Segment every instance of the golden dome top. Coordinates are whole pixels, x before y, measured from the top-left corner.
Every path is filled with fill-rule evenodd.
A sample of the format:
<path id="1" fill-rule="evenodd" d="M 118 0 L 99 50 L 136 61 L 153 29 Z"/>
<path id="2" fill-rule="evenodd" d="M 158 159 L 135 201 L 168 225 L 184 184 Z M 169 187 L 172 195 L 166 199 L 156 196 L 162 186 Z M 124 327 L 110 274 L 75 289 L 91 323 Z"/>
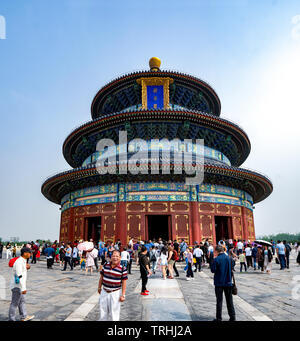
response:
<path id="1" fill-rule="evenodd" d="M 158 71 L 160 68 L 161 64 L 161 60 L 157 57 L 153 57 L 149 60 L 149 64 L 151 71 Z"/>

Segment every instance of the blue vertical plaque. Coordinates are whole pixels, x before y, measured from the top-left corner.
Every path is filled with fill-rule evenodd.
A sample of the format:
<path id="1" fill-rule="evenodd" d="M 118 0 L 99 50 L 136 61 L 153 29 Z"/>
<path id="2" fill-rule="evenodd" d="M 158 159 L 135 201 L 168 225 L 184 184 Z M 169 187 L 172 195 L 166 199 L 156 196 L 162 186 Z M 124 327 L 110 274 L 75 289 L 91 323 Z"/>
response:
<path id="1" fill-rule="evenodd" d="M 164 89 L 163 85 L 153 86 L 155 85 L 148 85 L 147 88 L 147 105 L 148 109 L 163 109 L 164 107 Z"/>

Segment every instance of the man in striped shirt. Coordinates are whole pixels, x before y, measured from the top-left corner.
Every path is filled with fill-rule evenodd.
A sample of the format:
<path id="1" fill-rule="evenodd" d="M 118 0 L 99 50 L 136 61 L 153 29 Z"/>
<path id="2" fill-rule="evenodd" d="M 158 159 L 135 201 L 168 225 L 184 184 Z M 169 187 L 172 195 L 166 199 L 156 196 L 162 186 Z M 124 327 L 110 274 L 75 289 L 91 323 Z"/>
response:
<path id="1" fill-rule="evenodd" d="M 100 278 L 98 287 L 98 291 L 100 295 L 99 303 L 100 305 L 100 317 L 99 321 L 119 321 L 120 313 L 120 303 L 125 301 L 126 284 L 127 276 L 127 268 L 121 266 L 120 262 L 121 258 L 120 250 L 115 250 L 112 252 L 111 261 L 104 265 L 100 273 Z"/>

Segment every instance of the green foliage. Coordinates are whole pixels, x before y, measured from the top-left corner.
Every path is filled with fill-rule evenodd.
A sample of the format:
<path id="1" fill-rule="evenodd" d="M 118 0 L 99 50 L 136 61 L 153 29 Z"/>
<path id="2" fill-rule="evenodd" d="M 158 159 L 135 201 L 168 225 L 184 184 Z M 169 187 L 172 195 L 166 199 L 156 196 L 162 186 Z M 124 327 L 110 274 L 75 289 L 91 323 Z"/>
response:
<path id="1" fill-rule="evenodd" d="M 258 237 L 256 238 L 258 239 L 262 239 L 268 241 L 272 240 L 276 242 L 278 241 L 276 240 L 281 240 L 281 241 L 285 240 L 290 243 L 300 242 L 300 233 L 295 234 L 285 233 L 277 233 L 279 234 L 274 234 Z"/>
<path id="2" fill-rule="evenodd" d="M 30 241 L 26 240 L 28 241 L 11 242 L 11 244 L 19 246 L 23 246 L 24 244 L 28 244 L 28 243 L 30 244 L 32 240 L 28 240 Z M 49 240 L 50 239 L 44 240 L 39 239 L 37 240 L 38 242 L 41 246 L 42 245 L 44 241 L 49 244 L 50 243 L 54 242 Z M 33 240 L 35 242 L 36 240 Z"/>

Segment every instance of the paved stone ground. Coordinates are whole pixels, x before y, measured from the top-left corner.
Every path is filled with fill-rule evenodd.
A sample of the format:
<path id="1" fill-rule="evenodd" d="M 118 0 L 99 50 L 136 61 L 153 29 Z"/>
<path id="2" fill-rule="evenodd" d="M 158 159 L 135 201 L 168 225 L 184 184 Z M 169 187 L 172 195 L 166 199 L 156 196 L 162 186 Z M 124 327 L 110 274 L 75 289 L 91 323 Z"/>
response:
<path id="1" fill-rule="evenodd" d="M 280 266 L 274 263 L 272 265 L 272 272 L 270 275 L 257 270 L 255 271 L 251 268 L 246 272 L 239 273 L 239 264 L 235 265 L 236 273 L 235 271 L 236 284 L 238 288 L 238 296 L 266 315 L 274 321 L 293 321 L 300 320 L 300 297 L 298 300 L 292 298 L 292 290 L 296 283 L 292 280 L 296 275 L 300 275 L 300 267 L 296 264 L 294 252 L 290 259 L 290 269 L 279 271 Z M 191 314 L 192 320 L 209 320 L 214 318 L 215 310 L 215 300 L 213 287 L 208 285 L 206 280 L 196 273 L 196 278 L 192 283 L 191 281 L 179 280 L 184 297 Z M 251 316 L 243 311 L 236 303 L 235 305 L 237 320 L 253 320 Z M 223 301 L 223 320 L 228 319 L 227 311 L 225 303 Z M 213 275 L 210 270 L 205 268 L 203 272 L 213 279 Z M 297 293 L 300 295 L 300 289 Z M 298 283 L 300 284 L 300 278 Z"/>
<path id="2" fill-rule="evenodd" d="M 31 268 L 28 272 L 26 301 L 27 313 L 30 315 L 35 315 L 35 320 L 40 321 L 63 320 L 94 293 L 97 289 L 99 277 L 95 271 L 92 275 L 87 275 L 78 268 L 72 271 L 68 270 L 62 273 L 59 264 L 54 264 L 53 269 L 47 269 L 46 261 L 41 261 L 36 264 L 30 264 Z M 5 278 L 5 300 L 1 294 L 0 301 L 0 321 L 8 320 L 8 313 L 11 297 L 11 292 L 9 288 L 11 275 L 11 268 L 8 267 L 8 261 L 5 259 L 0 259 L 0 274 Z M 1 285 L 0 291 L 3 292 L 3 281 L 0 281 Z"/>
<path id="3" fill-rule="evenodd" d="M 272 265 L 272 273 L 269 275 L 260 271 L 255 271 L 251 270 L 246 273 L 236 273 L 236 279 L 238 287 L 238 295 L 246 301 L 261 311 L 275 321 L 300 321 L 300 288 L 298 291 L 298 300 L 292 298 L 292 290 L 297 284 L 293 279 L 298 275 L 300 275 L 300 266 L 298 266 L 295 260 L 295 253 L 293 252 L 290 259 L 290 269 L 279 271 L 280 266 L 274 263 Z M 300 286 L 300 277 L 298 280 L 298 285 Z M 239 270 L 238 265 L 235 270 Z"/>
<path id="4" fill-rule="evenodd" d="M 136 293 L 134 291 L 139 282 L 140 278 L 140 272 L 138 267 L 133 264 L 132 269 L 132 274 L 128 276 L 127 286 L 126 293 L 126 301 L 121 304 L 121 309 L 120 320 L 125 321 L 139 321 L 143 320 L 142 297 Z M 85 320 L 90 321 L 94 321 L 99 319 L 99 305 L 97 304 L 93 310 L 86 316 Z"/>
<path id="5" fill-rule="evenodd" d="M 186 281 L 186 278 L 182 276 L 177 279 L 179 283 L 185 299 L 185 301 L 190 312 L 192 320 L 205 321 L 212 321 L 215 317 L 216 300 L 214 291 L 214 287 L 204 278 L 198 272 L 194 274 L 194 281 Z M 249 321 L 253 320 L 249 315 L 242 310 L 235 304 L 236 316 L 237 320 L 242 321 Z M 223 320 L 229 320 L 229 316 L 228 316 L 224 296 L 223 307 Z M 205 268 L 204 271 L 205 274 L 209 274 L 210 270 Z"/>
<path id="6" fill-rule="evenodd" d="M 45 261 L 41 261 L 37 265 L 33 264 L 31 269 L 28 273 L 28 293 L 26 297 L 26 303 L 28 314 L 34 314 L 37 320 L 64 320 L 91 296 L 96 293 L 99 275 L 94 272 L 93 276 L 87 276 L 78 269 L 71 271 L 61 272 L 59 265 L 55 264 L 53 270 L 47 270 Z M 292 289 L 298 284 L 292 280 L 296 275 L 300 275 L 300 268 L 295 261 L 295 255 L 292 253 L 289 270 L 279 271 L 279 265 L 274 263 L 271 275 L 250 269 L 247 273 L 237 271 L 235 275 L 238 288 L 238 296 L 274 321 L 290 321 L 300 320 L 300 299 L 292 299 Z M 214 277 L 206 267 L 202 273 L 196 273 L 194 281 L 186 281 L 183 266 L 178 264 L 180 275 L 177 281 L 192 320 L 209 321 L 215 317 L 215 301 L 214 288 L 209 281 Z M 140 283 L 139 269 L 134 264 L 132 272 L 127 283 L 126 301 L 121 306 L 121 320 L 134 321 L 147 320 L 150 308 L 152 312 L 151 319 L 159 320 L 165 320 L 169 319 L 167 315 L 161 316 L 160 307 L 168 307 L 172 310 L 176 309 L 176 300 L 157 298 L 150 299 L 139 295 L 137 288 Z M 0 273 L 6 281 L 0 281 L 0 320 L 7 320 L 8 310 L 11 297 L 9 286 L 11 270 L 6 259 L 0 259 Z M 244 321 L 252 321 L 254 316 L 241 305 L 239 299 L 234 298 L 237 320 Z M 94 321 L 99 319 L 99 308 L 97 303 L 85 318 L 86 321 Z M 223 319 L 228 320 L 225 301 L 223 307 Z M 153 278 L 160 278 L 158 272 Z M 180 313 L 175 318 L 180 320 Z M 5 291 L 5 299 L 3 299 L 3 291 Z M 239 270 L 238 264 L 235 270 Z M 149 285 L 152 281 L 150 276 Z M 298 293 L 300 297 L 300 288 Z"/>

